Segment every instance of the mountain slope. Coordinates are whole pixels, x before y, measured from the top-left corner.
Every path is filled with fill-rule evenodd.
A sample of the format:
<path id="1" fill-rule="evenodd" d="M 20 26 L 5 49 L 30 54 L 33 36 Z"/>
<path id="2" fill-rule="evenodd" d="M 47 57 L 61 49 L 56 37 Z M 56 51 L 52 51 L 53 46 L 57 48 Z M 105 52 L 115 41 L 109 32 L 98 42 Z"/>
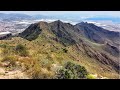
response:
<path id="1" fill-rule="evenodd" d="M 116 48 L 109 43 L 107 44 L 96 43 L 92 41 L 87 37 L 84 35 L 83 30 L 75 26 L 68 23 L 64 23 L 59 20 L 54 22 L 49 23 L 45 22 L 37 22 L 39 23 L 32 24 L 25 30 L 21 33 L 20 33 L 18 37 L 14 37 L 10 40 L 1 40 L 0 42 L 1 46 L 0 47 L 1 52 L 5 52 L 3 54 L 1 53 L 1 59 L 7 56 L 11 56 L 15 58 L 15 60 L 27 65 L 25 66 L 26 74 L 35 78 L 49 78 L 54 77 L 56 70 L 57 69 L 61 68 L 66 62 L 70 61 L 81 65 L 85 67 L 90 74 L 95 74 L 99 75 L 96 77 L 100 78 L 101 76 L 109 78 L 119 78 L 119 64 L 118 57 L 116 53 L 117 52 L 119 53 Z M 27 48 L 27 51 L 23 53 L 16 53 L 14 47 L 15 49 L 17 45 L 18 47 L 18 43 L 22 45 Z M 27 52 L 29 52 L 26 57 L 20 55 L 23 54 L 23 55 Z M 108 39 L 109 39 L 106 34 L 101 31 L 98 32 L 101 32 Z M 97 30 L 95 29 L 97 28 L 91 27 L 94 28 L 93 32 Z M 110 53 L 111 51 L 116 52 L 114 53 Z M 107 47 L 105 46 L 108 45 Z"/>
<path id="2" fill-rule="evenodd" d="M 79 30 L 76 32 L 80 33 L 78 32 L 82 33 L 83 36 L 91 41 L 95 43 L 98 43 L 104 46 L 101 48 L 103 49 L 114 56 L 115 56 L 119 57 L 119 53 L 120 51 L 119 47 L 120 43 L 120 36 L 119 32 L 110 31 L 102 28 L 90 23 L 86 23 L 82 22 L 83 23 L 76 24 L 75 27 L 76 28 Z"/>
<path id="3" fill-rule="evenodd" d="M 41 32 L 40 28 L 38 24 L 32 24 L 31 26 L 27 28 L 24 32 L 20 33 L 20 35 L 23 39 L 24 38 L 28 40 L 32 40 L 36 39 Z"/>
<path id="4" fill-rule="evenodd" d="M 76 53 L 81 53 L 81 55 L 82 57 L 84 53 L 86 56 L 95 60 L 97 60 L 97 62 L 102 64 L 101 67 L 105 66 L 106 67 L 115 70 L 118 74 L 119 70 L 118 57 L 114 56 L 114 54 L 112 55 L 110 55 L 110 52 L 103 49 L 104 43 L 105 41 L 109 40 L 113 41 L 111 39 L 111 36 L 117 38 L 118 38 L 118 33 L 111 32 L 107 31 L 101 30 L 101 28 L 94 25 L 89 24 L 91 25 L 86 24 L 79 26 L 79 28 L 68 23 L 64 23 L 58 20 L 59 21 L 51 22 L 53 23 L 40 22 L 38 23 L 39 30 L 42 30 L 42 32 L 47 32 L 47 34 L 45 33 L 46 40 L 50 40 L 52 39 L 56 41 L 58 42 L 56 43 L 61 43 L 63 45 L 72 49 L 74 46 Z M 90 32 L 93 32 L 95 35 L 95 37 L 90 37 L 97 43 L 99 44 L 97 45 L 93 44 L 93 42 L 89 41 L 90 38 L 86 36 L 82 36 L 85 34 L 88 34 L 92 36 L 94 35 Z M 34 31 L 35 33 L 38 29 L 32 28 L 30 28 L 29 31 L 35 30 Z M 85 32 L 88 30 L 86 30 L 86 26 L 88 28 L 92 28 L 89 32 Z M 117 50 L 113 51 L 112 49 L 112 51 L 117 53 L 117 54 L 119 53 L 118 49 L 116 48 Z M 83 26 L 85 29 L 86 31 L 85 31 L 83 32 Z M 97 41 L 96 41 L 93 39 L 97 38 Z M 49 34 L 52 34 L 52 36 L 47 35 Z M 21 33 L 21 36 L 25 36 Z M 42 34 L 39 34 L 39 36 L 42 36 Z M 105 37 L 108 40 L 104 40 Z M 23 33 L 24 33 L 27 31 L 25 30 Z M 76 58 L 74 55 L 73 57 L 76 59 Z M 29 26 L 31 27 L 33 25 Z M 36 25 L 35 23 L 34 25 Z M 37 38 L 36 40 L 38 40 Z M 113 43 L 115 42 L 111 42 Z M 26 40 L 26 37 L 25 38 Z M 98 40 L 99 39 L 101 40 Z"/>
<path id="5" fill-rule="evenodd" d="M 109 42 L 110 43 L 115 42 L 113 43 L 119 44 L 120 40 L 119 36 L 119 32 L 110 31 L 97 26 L 91 23 L 87 23 L 86 21 L 86 23 L 82 22 L 83 23 L 76 24 L 75 27 L 79 29 L 80 29 L 80 30 L 84 36 L 91 40 L 92 41 L 96 42 L 97 43 L 103 43 L 101 44 L 105 43 L 105 41 Z"/>

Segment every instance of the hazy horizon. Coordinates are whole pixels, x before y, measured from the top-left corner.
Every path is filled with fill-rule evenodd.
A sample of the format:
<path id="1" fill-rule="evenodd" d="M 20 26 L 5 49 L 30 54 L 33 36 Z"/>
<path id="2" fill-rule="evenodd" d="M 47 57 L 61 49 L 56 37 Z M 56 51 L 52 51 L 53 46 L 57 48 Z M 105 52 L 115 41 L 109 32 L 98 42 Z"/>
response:
<path id="1" fill-rule="evenodd" d="M 37 14 L 44 15 L 51 15 L 49 16 L 56 15 L 61 15 L 65 16 L 63 15 L 76 16 L 82 16 L 87 17 L 100 16 L 107 16 L 116 17 L 120 17 L 120 11 L 0 11 L 0 13 L 7 13 L 5 14 L 14 13 L 24 14 L 31 15 L 39 15 Z"/>

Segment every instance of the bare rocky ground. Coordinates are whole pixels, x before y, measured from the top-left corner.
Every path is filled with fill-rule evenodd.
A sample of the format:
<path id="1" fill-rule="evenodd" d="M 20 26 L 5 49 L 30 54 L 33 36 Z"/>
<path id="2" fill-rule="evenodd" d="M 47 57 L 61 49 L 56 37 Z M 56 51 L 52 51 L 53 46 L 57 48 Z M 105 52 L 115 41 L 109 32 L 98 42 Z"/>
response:
<path id="1" fill-rule="evenodd" d="M 0 62 L 0 79 L 29 79 L 27 75 L 25 73 L 21 68 L 17 68 L 12 70 L 6 68 L 6 66 L 10 63 L 6 62 Z M 1 51 L 0 49 L 0 53 L 1 55 Z"/>
<path id="2" fill-rule="evenodd" d="M 5 68 L 0 68 L 0 79 L 30 79 L 26 76 L 28 75 L 24 75 L 26 74 L 20 70 L 16 70 L 10 71 L 5 70 Z"/>
<path id="3" fill-rule="evenodd" d="M 0 79 L 29 79 L 27 75 L 25 73 L 21 68 L 16 68 L 11 70 L 6 68 L 6 66 L 9 64 L 6 62 L 4 63 L 0 63 Z"/>

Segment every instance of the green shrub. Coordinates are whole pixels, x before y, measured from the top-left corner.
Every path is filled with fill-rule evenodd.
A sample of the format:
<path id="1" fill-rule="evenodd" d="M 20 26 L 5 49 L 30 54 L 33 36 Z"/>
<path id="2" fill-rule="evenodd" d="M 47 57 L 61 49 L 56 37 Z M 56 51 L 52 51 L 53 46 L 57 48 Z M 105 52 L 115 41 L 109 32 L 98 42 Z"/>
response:
<path id="1" fill-rule="evenodd" d="M 13 48 L 11 47 L 7 47 L 2 50 L 2 54 L 3 56 L 7 56 L 13 54 L 14 52 Z"/>
<path id="2" fill-rule="evenodd" d="M 90 74 L 89 73 L 86 77 L 88 78 L 86 79 L 96 79 L 96 77 Z"/>
<path id="3" fill-rule="evenodd" d="M 56 77 L 59 79 L 79 79 L 86 78 L 86 77 L 88 74 L 87 69 L 86 71 L 85 67 L 78 65 L 73 64 L 75 63 L 67 62 L 64 67 L 65 68 L 63 68 L 60 70 L 58 72 Z"/>
<path id="4" fill-rule="evenodd" d="M 15 47 L 15 52 L 21 56 L 28 56 L 28 52 L 25 46 L 24 46 L 20 44 Z"/>
<path id="5" fill-rule="evenodd" d="M 5 48 L 8 46 L 4 44 L 0 44 L 0 47 Z"/>

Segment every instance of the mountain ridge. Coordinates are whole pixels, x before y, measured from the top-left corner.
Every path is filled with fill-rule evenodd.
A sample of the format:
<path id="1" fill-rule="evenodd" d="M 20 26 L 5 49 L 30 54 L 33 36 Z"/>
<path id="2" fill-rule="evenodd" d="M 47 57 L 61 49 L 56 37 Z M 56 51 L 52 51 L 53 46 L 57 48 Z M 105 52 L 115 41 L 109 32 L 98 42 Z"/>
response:
<path id="1" fill-rule="evenodd" d="M 109 57 L 107 53 L 106 55 L 105 52 L 100 52 L 105 50 L 103 48 L 99 48 L 102 50 L 100 51 L 95 50 L 97 49 L 93 49 L 93 47 L 89 46 L 89 44 L 87 41 L 85 45 L 84 41 L 85 42 L 83 39 L 83 38 L 87 39 L 89 37 L 82 36 L 82 32 L 80 31 L 79 31 L 80 29 L 81 31 L 81 28 L 78 30 L 78 27 L 77 29 L 76 26 L 66 23 L 61 22 L 63 21 L 57 20 L 59 21 L 51 22 L 53 23 L 39 22 L 38 25 L 41 26 L 39 25 L 43 26 L 42 28 L 40 27 L 39 26 L 40 31 L 41 29 L 44 30 L 45 30 L 45 29 L 49 31 L 55 35 L 56 35 L 57 38 L 60 43 L 61 41 L 63 45 L 67 46 L 71 45 L 75 45 L 78 44 L 78 48 L 84 48 L 84 51 L 88 56 L 96 59 L 100 62 L 106 65 L 110 65 L 111 66 L 118 72 L 119 72 L 118 68 L 119 69 L 118 61 L 113 59 L 111 58 L 113 57 Z M 103 30 L 99 30 L 100 33 L 101 31 L 103 36 L 103 34 L 105 35 L 104 38 L 106 36 L 107 39 L 111 40 L 111 38 L 110 38 L 106 35 L 110 32 L 112 31 L 104 32 Z M 94 31 L 95 30 L 97 31 L 99 29 L 102 29 L 99 27 L 95 26 L 92 26 L 93 24 L 91 25 L 90 23 L 89 26 L 90 26 L 93 28 L 95 27 Z M 114 52 L 118 54 L 119 54 L 119 52 L 118 48 L 116 48 L 117 52 L 115 50 Z M 101 42 L 103 43 L 96 42 L 94 43 L 103 44 L 105 43 Z M 75 31 L 77 31 L 81 32 L 80 33 L 76 33 Z M 118 37 L 116 36 L 116 38 L 120 38 Z M 110 54 L 109 50 L 108 53 Z M 97 27 L 97 30 L 96 30 L 96 27 Z M 118 59 L 115 57 L 114 57 L 114 58 Z M 115 34 L 110 34 L 113 35 Z M 29 30 L 31 30 L 30 28 Z M 36 30 L 35 28 L 34 30 Z M 25 33 L 24 31 L 23 33 Z M 99 37 L 98 39 L 100 39 Z M 83 46 L 82 44 L 83 42 Z M 87 33 L 88 35 L 88 32 Z"/>
<path id="2" fill-rule="evenodd" d="M 71 62 L 76 64 L 77 65 L 81 65 L 85 67 L 89 73 L 93 75 L 97 75 L 96 78 L 104 77 L 111 78 L 119 78 L 119 49 L 115 43 L 115 41 L 112 41 L 110 37 L 107 36 L 108 32 L 108 31 L 103 32 L 105 31 L 99 27 L 86 23 L 83 22 L 79 27 L 75 25 L 73 25 L 69 23 L 65 23 L 59 20 L 50 23 L 42 21 L 35 23 L 31 24 L 30 26 L 17 36 L 12 37 L 10 40 L 0 40 L 1 45 L 0 46 L 0 65 L 4 66 L 4 64 L 8 66 L 12 64 L 14 66 L 12 67 L 8 67 L 13 70 L 13 71 L 17 69 L 24 72 L 24 74 L 27 74 L 28 78 L 51 78 L 55 77 L 57 72 L 56 70 L 58 70 L 63 67 L 66 62 Z M 95 35 L 95 37 L 99 35 L 102 39 L 105 38 L 105 42 L 103 43 L 93 41 L 91 40 L 95 38 L 92 37 L 92 33 L 96 34 Z M 90 35 L 91 37 L 92 38 L 90 38 L 85 35 Z M 84 30 L 80 28 L 84 26 Z M 86 26 L 88 32 L 83 32 L 86 31 Z M 103 34 L 101 34 L 97 33 L 98 31 Z M 26 75 L 22 78 L 27 78 Z M 114 37 L 114 33 L 109 35 L 113 35 Z M 116 37 L 117 40 L 120 37 Z M 99 41 L 99 38 L 96 39 Z M 91 30 L 92 32 L 91 34 L 90 32 Z"/>

